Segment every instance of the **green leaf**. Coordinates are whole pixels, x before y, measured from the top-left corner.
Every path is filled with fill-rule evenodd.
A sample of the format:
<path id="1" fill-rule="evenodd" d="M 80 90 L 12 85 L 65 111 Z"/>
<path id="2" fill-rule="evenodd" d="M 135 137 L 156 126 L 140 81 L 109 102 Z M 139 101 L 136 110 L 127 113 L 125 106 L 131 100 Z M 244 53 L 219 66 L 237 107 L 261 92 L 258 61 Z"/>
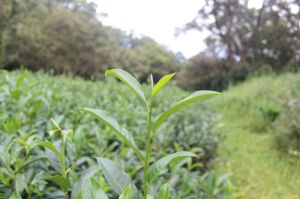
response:
<path id="1" fill-rule="evenodd" d="M 147 177 L 149 185 L 151 185 L 157 177 L 163 174 L 167 171 L 167 167 L 169 163 L 178 158 L 193 157 L 197 157 L 197 155 L 191 152 L 185 151 L 180 151 L 182 152 L 177 152 L 166 156 L 160 159 L 152 165 L 151 166 L 148 173 L 148 177 Z"/>
<path id="2" fill-rule="evenodd" d="M 151 89 L 155 88 L 154 87 L 153 75 L 151 73 L 150 76 L 150 81 Z"/>
<path id="3" fill-rule="evenodd" d="M 158 192 L 157 199 L 168 199 L 169 197 L 170 188 L 168 184 L 167 183 L 163 185 L 162 185 L 159 190 Z"/>
<path id="4" fill-rule="evenodd" d="M 104 191 L 102 190 L 97 182 L 94 178 L 90 178 L 86 180 L 82 183 L 82 190 L 81 195 L 76 199 L 97 199 L 99 198 L 104 199 L 108 199 L 108 197 Z"/>
<path id="5" fill-rule="evenodd" d="M 148 194 L 147 197 L 147 199 L 154 199 L 154 197 Z"/>
<path id="6" fill-rule="evenodd" d="M 121 195 L 120 194 L 119 199 L 131 199 L 132 188 L 130 183 L 123 191 Z"/>
<path id="7" fill-rule="evenodd" d="M 168 82 L 175 74 L 176 73 L 172 73 L 172 74 L 167 75 L 161 78 L 152 90 L 152 98 L 156 98 L 155 97 L 157 94 Z"/>
<path id="8" fill-rule="evenodd" d="M 133 138 L 126 129 L 122 128 L 114 118 L 107 112 L 102 110 L 98 110 L 89 108 L 83 108 L 79 109 L 82 110 L 90 114 L 96 118 L 104 123 L 115 131 L 118 136 L 122 138 L 125 142 L 131 146 L 138 156 L 139 158 L 143 159 L 143 158 Z"/>
<path id="9" fill-rule="evenodd" d="M 99 198 L 104 199 L 109 199 L 107 195 L 103 190 L 99 189 L 97 191 L 96 189 L 95 195 L 95 199 L 101 199 Z"/>
<path id="10" fill-rule="evenodd" d="M 127 186 L 131 184 L 133 187 L 133 191 L 136 192 L 137 192 L 134 184 L 132 183 L 131 178 L 131 177 L 120 169 L 115 163 L 108 159 L 100 157 L 95 158 L 97 159 L 98 164 L 101 168 L 103 172 L 106 179 L 111 187 L 117 194 L 121 195 L 123 191 Z"/>
<path id="11" fill-rule="evenodd" d="M 72 186 L 71 198 L 74 199 L 82 199 L 82 191 L 83 183 L 86 183 L 90 178 L 93 179 L 95 178 L 92 178 L 95 174 L 99 172 L 101 168 L 97 165 L 95 165 L 89 168 L 84 170 L 81 174 L 81 179 L 76 181 Z M 100 189 L 100 186 L 99 187 Z"/>
<path id="12" fill-rule="evenodd" d="M 60 162 L 63 162 L 63 157 L 62 155 L 51 142 L 47 141 L 43 142 L 42 142 L 37 145 L 39 145 L 49 149 L 50 150 L 56 155 Z"/>
<path id="13" fill-rule="evenodd" d="M 53 124 L 55 128 L 53 129 L 55 130 L 50 131 L 50 136 L 54 136 L 56 133 L 60 133 L 60 136 L 62 136 L 63 144 L 65 144 L 67 139 L 69 136 L 73 136 L 74 134 L 73 130 L 62 130 L 58 124 L 54 119 L 51 119 L 51 121 Z"/>
<path id="14" fill-rule="evenodd" d="M 23 191 L 27 186 L 25 176 L 24 174 L 17 174 L 15 178 L 15 188 L 18 193 L 22 193 Z"/>
<path id="15" fill-rule="evenodd" d="M 155 122 L 153 127 L 155 132 L 158 129 L 162 123 L 167 119 L 175 112 L 184 107 L 194 102 L 211 97 L 218 95 L 220 95 L 220 93 L 213 91 L 197 91 L 193 93 L 193 94 L 186 98 L 180 101 L 168 110 L 159 116 L 157 120 Z"/>
<path id="16" fill-rule="evenodd" d="M 0 145 L 0 158 L 1 156 L 0 160 L 0 164 L 2 161 L 3 163 L 4 164 L 6 168 L 10 167 L 10 162 L 12 158 L 11 158 L 10 154 L 6 151 L 5 147 Z"/>
<path id="17" fill-rule="evenodd" d="M 225 174 L 219 177 L 218 178 L 216 182 L 217 187 L 218 186 L 221 186 L 222 184 L 228 180 L 229 180 L 229 179 L 231 175 L 231 173 L 226 173 L 228 174 Z"/>
<path id="18" fill-rule="evenodd" d="M 34 163 L 41 160 L 46 160 L 47 158 L 43 156 L 36 156 L 38 157 L 31 156 L 33 157 L 29 156 L 32 157 L 22 163 L 20 166 L 16 167 L 16 173 L 19 173 L 21 170 Z"/>
<path id="19" fill-rule="evenodd" d="M 42 171 L 43 172 L 38 173 L 32 181 L 31 184 L 35 184 L 39 181 L 42 180 L 49 181 L 53 182 L 59 186 L 60 186 L 60 187 L 64 192 L 68 192 L 68 191 L 70 188 L 70 184 L 68 179 L 61 176 L 51 176 L 47 174 Z"/>
<path id="20" fill-rule="evenodd" d="M 106 70 L 105 75 L 105 76 L 112 75 L 116 77 L 122 81 L 124 83 L 135 93 L 140 97 L 147 107 L 148 109 L 147 101 L 145 97 L 144 93 L 140 84 L 132 75 L 125 71 L 121 69 L 112 69 L 110 70 Z"/>
<path id="21" fill-rule="evenodd" d="M 63 141 L 64 145 L 66 142 L 67 138 L 73 136 L 74 135 L 74 131 L 71 129 L 69 130 L 61 130 Z"/>
<path id="22" fill-rule="evenodd" d="M 21 194 L 15 191 L 13 192 L 12 193 L 9 198 L 10 199 L 22 199 L 21 195 L 19 195 Z"/>
<path id="23" fill-rule="evenodd" d="M 56 129 L 61 130 L 61 129 L 58 124 L 54 119 L 51 119 L 51 121 L 55 127 Z"/>

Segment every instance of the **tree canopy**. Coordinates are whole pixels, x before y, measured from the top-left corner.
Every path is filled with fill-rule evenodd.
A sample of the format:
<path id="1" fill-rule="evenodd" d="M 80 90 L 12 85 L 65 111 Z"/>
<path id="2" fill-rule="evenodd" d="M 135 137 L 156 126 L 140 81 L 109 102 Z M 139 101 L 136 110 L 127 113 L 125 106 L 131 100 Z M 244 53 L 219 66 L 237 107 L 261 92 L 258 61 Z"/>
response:
<path id="1" fill-rule="evenodd" d="M 18 68 L 22 66 L 32 70 L 51 70 L 56 73 L 69 73 L 82 76 L 88 78 L 98 76 L 105 70 L 110 67 L 121 67 L 133 73 L 142 80 L 146 80 L 146 74 L 153 73 L 156 80 L 166 73 L 174 72 L 179 69 L 180 62 L 173 53 L 153 40 L 147 37 L 136 38 L 118 29 L 103 25 L 99 20 L 102 15 L 97 12 L 97 8 L 95 4 L 80 0 L 41 0 L 37 1 L 33 0 L 2 0 L 0 23 L 1 45 L 2 52 L 0 57 L 5 68 L 10 69 Z"/>
<path id="2" fill-rule="evenodd" d="M 207 45 L 211 52 L 219 56 L 225 56 L 229 63 L 242 62 L 269 64 L 275 68 L 280 68 L 293 58 L 296 58 L 296 52 L 299 47 L 299 11 L 300 3 L 296 0 L 262 0 L 260 8 L 255 8 L 249 7 L 249 0 L 206 0 L 204 6 L 199 10 L 196 18 L 191 22 L 186 25 L 185 29 L 196 29 L 201 31 L 206 30 L 211 33 L 206 40 Z"/>
<path id="3" fill-rule="evenodd" d="M 198 12 L 196 17 L 182 28 L 183 31 L 193 30 L 206 31 L 210 33 L 206 40 L 207 48 L 204 54 L 202 53 L 190 59 L 182 74 L 183 84 L 194 75 L 193 81 L 189 82 L 191 86 L 185 85 L 185 87 L 195 88 L 195 85 L 203 85 L 203 78 L 196 78 L 195 74 L 201 74 L 205 76 L 205 79 L 211 79 L 214 81 L 222 79 L 227 82 L 220 85 L 227 85 L 232 75 L 236 79 L 244 79 L 244 75 L 269 68 L 277 73 L 288 68 L 299 68 L 300 64 L 300 22 L 300 2 L 297 0 L 262 0 L 260 6 L 256 7 L 249 7 L 250 0 L 205 0 L 205 2 Z M 216 59 L 214 64 L 210 61 L 212 58 Z M 217 75 L 211 78 L 207 78 L 213 74 Z M 207 68 L 208 62 L 211 66 L 210 69 Z M 224 63 L 226 69 L 224 73 Z"/>

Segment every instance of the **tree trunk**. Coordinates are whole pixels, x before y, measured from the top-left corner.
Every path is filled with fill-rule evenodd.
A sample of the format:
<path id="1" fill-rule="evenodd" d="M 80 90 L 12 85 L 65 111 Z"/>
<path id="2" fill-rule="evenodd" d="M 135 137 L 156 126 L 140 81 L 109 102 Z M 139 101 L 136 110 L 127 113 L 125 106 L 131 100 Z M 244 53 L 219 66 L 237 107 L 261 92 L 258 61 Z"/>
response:
<path id="1" fill-rule="evenodd" d="M 0 68 L 3 68 L 4 66 L 4 58 L 5 60 L 4 56 L 5 58 L 4 50 L 5 46 L 4 41 L 4 31 L 0 31 Z"/>

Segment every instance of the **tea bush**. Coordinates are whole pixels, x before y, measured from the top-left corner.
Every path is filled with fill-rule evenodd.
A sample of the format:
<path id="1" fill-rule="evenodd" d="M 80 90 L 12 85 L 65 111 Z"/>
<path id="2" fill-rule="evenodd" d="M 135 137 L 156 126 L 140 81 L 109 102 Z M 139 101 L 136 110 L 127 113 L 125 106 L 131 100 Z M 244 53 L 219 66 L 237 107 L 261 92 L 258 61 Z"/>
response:
<path id="1" fill-rule="evenodd" d="M 62 76 L 53 77 L 42 73 L 33 74 L 27 71 L 20 71 L 10 72 L 0 71 L 0 78 L 0 172 L 0 198 L 65 198 L 65 192 L 69 198 L 93 198 L 88 196 L 100 187 L 111 198 L 117 198 L 116 193 L 109 187 L 96 163 L 95 157 L 103 157 L 110 158 L 128 173 L 132 177 L 138 188 L 142 188 L 141 173 L 141 167 L 137 157 L 133 156 L 134 151 L 124 143 L 117 140 L 111 129 L 75 109 L 82 107 L 90 107 L 108 110 L 132 134 L 140 148 L 144 150 L 145 133 L 147 129 L 147 115 L 145 109 L 136 97 L 129 91 L 127 87 L 112 79 L 100 82 L 87 81 L 77 78 Z M 220 197 L 230 193 L 227 179 L 218 184 L 211 184 L 209 178 L 203 177 L 215 155 L 218 139 L 216 128 L 217 116 L 202 104 L 195 104 L 178 113 L 158 130 L 158 138 L 153 143 L 153 160 L 165 155 L 182 150 L 188 150 L 197 154 L 201 159 L 183 159 L 180 167 L 176 164 L 171 164 L 173 171 L 160 178 L 158 182 L 150 191 L 151 193 L 167 180 L 171 186 L 171 198 L 205 198 L 209 196 L 209 189 L 215 187 L 215 194 Z M 176 88 L 172 83 L 164 91 L 164 95 L 158 95 L 153 113 L 157 115 L 188 94 Z M 143 85 L 144 89 L 150 91 L 149 86 Z M 97 192 L 97 196 L 104 193 Z"/>

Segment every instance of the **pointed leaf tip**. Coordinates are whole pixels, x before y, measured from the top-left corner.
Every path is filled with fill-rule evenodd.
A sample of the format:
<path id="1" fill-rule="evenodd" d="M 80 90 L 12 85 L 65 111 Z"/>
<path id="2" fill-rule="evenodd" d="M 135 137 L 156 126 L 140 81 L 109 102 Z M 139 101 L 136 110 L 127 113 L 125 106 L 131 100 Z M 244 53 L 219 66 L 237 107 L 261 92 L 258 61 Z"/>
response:
<path id="1" fill-rule="evenodd" d="M 125 128 L 122 128 L 116 120 L 107 112 L 106 111 L 89 108 L 81 108 L 80 110 L 84 111 L 95 117 L 97 119 L 104 123 L 111 128 L 112 128 L 117 135 L 118 136 L 124 140 L 129 146 L 131 146 L 134 151 L 138 156 L 140 158 L 142 158 L 142 156 L 138 147 L 134 140 L 134 139 Z"/>
<path id="2" fill-rule="evenodd" d="M 158 192 L 157 199 L 169 199 L 170 188 L 168 184 L 167 183 L 163 185 L 160 187 L 160 188 Z"/>
<path id="3" fill-rule="evenodd" d="M 119 199 L 131 199 L 132 189 L 132 187 L 130 183 L 123 191 L 121 195 L 120 194 Z"/>
<path id="4" fill-rule="evenodd" d="M 131 194 L 135 197 L 139 194 L 135 185 L 132 181 L 130 176 L 120 169 L 118 165 L 117 165 L 112 161 L 106 158 L 98 157 L 96 157 L 97 162 L 99 166 L 102 170 L 105 177 L 107 181 L 110 185 L 113 190 L 119 195 L 123 194 L 122 193 L 130 191 L 130 196 Z M 127 190 L 129 189 L 131 189 L 132 190 Z"/>
<path id="5" fill-rule="evenodd" d="M 152 90 L 152 97 L 155 98 L 155 97 L 162 88 L 171 80 L 176 73 L 172 73 L 172 74 L 167 75 L 161 78 L 157 83 Z"/>
<path id="6" fill-rule="evenodd" d="M 135 93 L 140 97 L 147 107 L 148 109 L 147 101 L 143 91 L 142 88 L 141 84 L 138 82 L 136 78 L 135 78 L 129 73 L 121 69 L 113 69 L 109 70 L 106 70 L 105 75 L 106 78 L 109 74 L 110 75 L 114 76 L 120 80 L 125 84 Z"/>
<path id="7" fill-rule="evenodd" d="M 170 154 L 162 158 L 157 161 L 150 167 L 148 175 L 148 183 L 151 185 L 157 178 L 159 176 L 163 174 L 167 171 L 167 166 L 174 160 L 179 158 L 196 157 L 197 157 L 197 155 L 191 152 L 187 151 L 182 151 L 171 154 Z"/>
<path id="8" fill-rule="evenodd" d="M 202 90 L 204 91 L 197 91 L 192 94 L 188 97 L 185 98 L 177 103 L 172 107 L 168 110 L 160 115 L 157 119 L 154 124 L 154 131 L 155 131 L 159 128 L 161 124 L 173 114 L 180 109 L 181 109 L 195 102 L 221 94 L 221 93 L 214 91 Z"/>

